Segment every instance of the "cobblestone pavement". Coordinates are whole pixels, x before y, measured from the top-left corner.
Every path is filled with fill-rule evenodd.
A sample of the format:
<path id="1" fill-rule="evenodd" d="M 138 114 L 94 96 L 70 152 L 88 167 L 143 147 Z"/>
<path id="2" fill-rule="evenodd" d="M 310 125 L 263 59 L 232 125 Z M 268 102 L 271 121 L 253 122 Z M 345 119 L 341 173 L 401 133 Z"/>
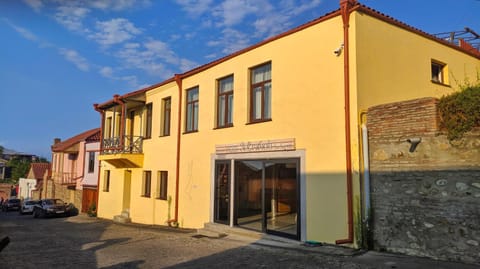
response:
<path id="1" fill-rule="evenodd" d="M 277 243 L 273 240 L 259 240 L 247 237 L 231 236 L 220 238 L 211 238 L 199 236 L 192 230 L 173 229 L 166 227 L 153 227 L 142 225 L 123 225 L 82 215 L 66 218 L 57 218 L 35 219 L 30 215 L 19 216 L 17 212 L 0 213 L 0 237 L 9 236 L 11 242 L 0 254 L 0 268 L 169 268 L 344 268 L 348 269 L 363 268 L 439 268 L 472 269 L 477 267 L 461 264 L 436 262 L 428 259 L 420 259 L 403 256 L 382 254 L 371 252 L 361 255 L 352 255 L 353 251 L 349 249 L 326 247 L 308 248 L 299 244 Z"/>

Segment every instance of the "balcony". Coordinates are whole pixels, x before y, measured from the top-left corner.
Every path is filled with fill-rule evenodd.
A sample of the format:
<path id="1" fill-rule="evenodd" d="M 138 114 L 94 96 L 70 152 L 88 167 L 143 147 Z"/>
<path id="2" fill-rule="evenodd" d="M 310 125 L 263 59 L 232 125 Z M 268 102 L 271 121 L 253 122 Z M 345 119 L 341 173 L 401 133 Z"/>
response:
<path id="1" fill-rule="evenodd" d="M 72 186 L 76 185 L 76 181 L 81 178 L 75 173 L 65 172 L 53 172 L 53 174 L 52 176 L 56 184 L 68 185 Z"/>
<path id="2" fill-rule="evenodd" d="M 101 150 L 100 160 L 105 161 L 117 168 L 137 168 L 143 166 L 143 137 L 139 136 L 125 136 L 123 146 L 121 137 L 115 137 L 107 138 L 103 140 L 103 146 Z"/>

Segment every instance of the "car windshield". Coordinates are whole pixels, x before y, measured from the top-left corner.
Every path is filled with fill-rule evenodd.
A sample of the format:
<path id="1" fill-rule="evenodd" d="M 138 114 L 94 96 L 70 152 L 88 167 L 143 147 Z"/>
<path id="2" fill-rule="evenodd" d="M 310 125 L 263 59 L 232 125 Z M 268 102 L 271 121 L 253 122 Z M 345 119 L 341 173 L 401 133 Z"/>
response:
<path id="1" fill-rule="evenodd" d="M 45 204 L 50 205 L 62 205 L 65 203 L 60 199 L 51 199 L 49 200 L 45 200 Z"/>
<path id="2" fill-rule="evenodd" d="M 9 201 L 9 202 L 14 203 L 18 203 L 21 201 L 18 199 L 12 199 L 10 200 Z"/>
<path id="3" fill-rule="evenodd" d="M 37 202 L 35 201 L 26 201 L 25 204 L 28 205 L 33 205 Z"/>

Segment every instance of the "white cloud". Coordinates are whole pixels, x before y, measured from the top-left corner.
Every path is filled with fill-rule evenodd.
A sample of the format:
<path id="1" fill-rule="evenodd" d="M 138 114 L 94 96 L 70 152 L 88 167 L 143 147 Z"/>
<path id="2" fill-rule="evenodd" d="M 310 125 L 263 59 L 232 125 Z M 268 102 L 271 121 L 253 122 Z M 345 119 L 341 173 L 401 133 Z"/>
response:
<path id="1" fill-rule="evenodd" d="M 23 37 L 28 40 L 37 42 L 39 40 L 37 36 L 27 29 L 16 25 L 10 22 L 9 20 L 5 19 L 3 20 L 18 33 Z"/>
<path id="2" fill-rule="evenodd" d="M 93 0 L 88 2 L 89 5 L 93 8 L 105 10 L 113 10 L 118 11 L 141 5 L 149 5 L 151 1 L 145 0 L 140 0 L 142 1 L 134 0 Z"/>
<path id="3" fill-rule="evenodd" d="M 241 23 L 246 16 L 250 14 L 253 14 L 259 11 L 259 7 L 262 6 L 263 1 L 238 0 L 227 0 L 222 3 L 220 13 L 222 17 L 222 25 L 229 27 Z"/>
<path id="4" fill-rule="evenodd" d="M 43 6 L 43 4 L 41 0 L 23 0 L 24 2 L 37 12 L 39 12 Z"/>
<path id="5" fill-rule="evenodd" d="M 89 65 L 87 60 L 83 57 L 76 51 L 71 49 L 59 48 L 59 52 L 66 60 L 71 62 L 79 69 L 86 72 L 89 71 Z"/>
<path id="6" fill-rule="evenodd" d="M 100 67 L 99 73 L 104 77 L 108 78 L 112 78 L 113 76 L 113 69 L 110 67 L 106 66 L 101 68 Z"/>
<path id="7" fill-rule="evenodd" d="M 226 28 L 222 30 L 222 36 L 220 39 L 209 41 L 206 45 L 213 47 L 223 47 L 222 53 L 229 54 L 242 49 L 246 47 L 250 44 L 250 38 L 247 34 L 237 30 L 230 28 Z"/>
<path id="8" fill-rule="evenodd" d="M 180 68 L 183 72 L 191 69 L 198 64 L 194 62 L 177 56 L 173 50 L 168 45 L 168 44 L 159 40 L 150 39 L 141 44 L 137 43 L 128 43 L 124 45 L 122 49 L 119 49 L 116 55 L 125 65 L 128 68 L 140 69 L 146 71 L 148 74 L 157 76 L 164 79 L 170 77 L 174 72 L 167 67 L 168 64 Z"/>
<path id="9" fill-rule="evenodd" d="M 295 16 L 300 14 L 308 10 L 315 8 L 321 4 L 321 0 L 309 0 L 311 1 L 307 1 L 291 9 L 290 14 L 294 15 Z"/>
<path id="10" fill-rule="evenodd" d="M 184 10 L 188 13 L 193 16 L 198 17 L 211 8 L 210 6 L 213 2 L 213 0 L 176 0 L 177 4 L 178 4 L 183 7 L 181 8 Z"/>
<path id="11" fill-rule="evenodd" d="M 123 18 L 116 18 L 109 21 L 97 22 L 96 24 L 96 28 L 99 32 L 92 34 L 88 36 L 93 39 L 98 43 L 104 46 L 108 46 L 124 42 L 129 40 L 133 38 L 142 32 L 140 29 L 135 27 L 133 23 Z"/>
<path id="12" fill-rule="evenodd" d="M 57 11 L 54 16 L 55 20 L 69 30 L 73 31 L 84 32 L 88 32 L 88 30 L 84 29 L 83 20 L 87 15 L 90 11 L 90 9 L 84 7 L 76 6 L 65 5 L 57 7 Z"/>

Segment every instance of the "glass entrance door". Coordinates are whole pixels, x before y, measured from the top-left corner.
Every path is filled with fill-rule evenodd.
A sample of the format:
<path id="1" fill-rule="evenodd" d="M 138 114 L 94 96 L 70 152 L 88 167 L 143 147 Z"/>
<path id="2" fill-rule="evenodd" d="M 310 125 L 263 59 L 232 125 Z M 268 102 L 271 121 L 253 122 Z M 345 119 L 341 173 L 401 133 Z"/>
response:
<path id="1" fill-rule="evenodd" d="M 263 218 L 264 213 L 263 202 L 263 161 L 237 161 L 235 162 L 236 202 L 236 211 L 235 224 L 241 227 L 259 231 L 264 231 Z"/>
<path id="2" fill-rule="evenodd" d="M 265 195 L 266 227 L 267 232 L 274 234 L 280 234 L 297 239 L 299 234 L 298 215 L 299 202 L 298 191 L 298 163 L 295 159 L 290 161 L 272 162 L 265 162 Z"/>
<path id="3" fill-rule="evenodd" d="M 281 159 L 277 160 L 247 160 L 235 162 L 235 188 L 236 192 L 235 201 L 235 214 L 234 223 L 241 227 L 258 231 L 281 235 L 287 237 L 298 239 L 300 234 L 299 229 L 299 170 L 299 160 L 295 159 Z"/>
<path id="4" fill-rule="evenodd" d="M 230 213 L 230 161 L 224 162 L 217 161 L 215 167 L 215 190 L 214 221 L 218 223 L 229 224 Z"/>

